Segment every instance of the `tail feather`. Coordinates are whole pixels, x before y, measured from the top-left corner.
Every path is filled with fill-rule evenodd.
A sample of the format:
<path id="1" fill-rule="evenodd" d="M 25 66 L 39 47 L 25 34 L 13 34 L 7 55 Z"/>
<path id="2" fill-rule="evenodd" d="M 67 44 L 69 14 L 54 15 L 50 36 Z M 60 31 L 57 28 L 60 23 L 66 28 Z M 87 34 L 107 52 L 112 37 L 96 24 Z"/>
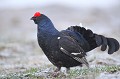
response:
<path id="1" fill-rule="evenodd" d="M 103 41 L 102 42 L 102 37 L 99 35 L 95 34 L 95 39 L 97 46 L 98 46 L 102 45 Z"/>
<path id="2" fill-rule="evenodd" d="M 107 38 L 108 42 L 109 50 L 108 48 L 108 53 L 111 54 L 114 52 L 118 51 L 120 46 L 118 41 L 116 39 L 112 38 Z"/>
<path id="3" fill-rule="evenodd" d="M 107 39 L 103 36 L 101 34 L 102 42 L 101 50 L 104 51 L 107 49 Z"/>
<path id="4" fill-rule="evenodd" d="M 113 51 L 114 53 L 116 48 L 114 47 L 116 47 L 114 42 L 112 38 L 108 38 L 108 43 L 109 49 L 108 50 L 108 54 L 113 54 Z"/>
<path id="5" fill-rule="evenodd" d="M 109 47 L 108 52 L 108 54 L 112 54 L 117 51 L 118 51 L 120 46 L 118 41 L 116 39 L 112 38 L 108 38 L 103 36 L 104 35 L 99 35 L 94 33 L 89 29 L 85 29 L 84 27 L 76 26 L 72 26 L 67 29 L 68 30 L 69 30 L 82 34 L 83 36 L 88 42 L 90 46 L 90 49 L 86 51 L 89 51 L 97 47 L 101 46 L 101 50 L 104 51 L 107 49 L 107 45 Z"/>
<path id="6" fill-rule="evenodd" d="M 115 52 L 119 50 L 120 46 L 118 41 L 116 39 L 112 38 L 114 42 L 115 46 Z"/>

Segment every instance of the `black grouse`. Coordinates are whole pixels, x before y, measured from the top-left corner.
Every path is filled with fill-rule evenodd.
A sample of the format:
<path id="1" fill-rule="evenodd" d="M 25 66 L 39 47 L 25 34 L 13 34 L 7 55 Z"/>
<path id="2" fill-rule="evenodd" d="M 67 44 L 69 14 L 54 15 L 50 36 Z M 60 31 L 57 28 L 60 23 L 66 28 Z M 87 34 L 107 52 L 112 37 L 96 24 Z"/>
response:
<path id="1" fill-rule="evenodd" d="M 119 43 L 116 39 L 112 38 L 108 38 L 103 36 L 104 35 L 99 35 L 95 33 L 94 33 L 89 29 L 85 29 L 84 27 L 76 26 L 72 26 L 67 28 L 66 30 L 58 31 L 54 26 L 50 19 L 46 16 L 45 15 L 38 12 L 37 11 L 31 19 L 32 20 L 37 24 L 37 34 L 39 46 L 40 46 L 47 57 L 51 63 L 57 67 L 56 71 L 58 71 L 62 68 L 60 67 L 66 67 L 68 70 L 71 67 L 78 66 L 82 66 L 80 65 L 85 64 L 88 68 L 89 66 L 89 65 L 85 57 L 87 52 L 88 52 L 96 48 L 97 47 L 101 46 L 101 50 L 104 51 L 106 50 L 107 46 L 109 47 L 108 52 L 108 54 L 112 54 L 117 51 L 119 50 Z"/>

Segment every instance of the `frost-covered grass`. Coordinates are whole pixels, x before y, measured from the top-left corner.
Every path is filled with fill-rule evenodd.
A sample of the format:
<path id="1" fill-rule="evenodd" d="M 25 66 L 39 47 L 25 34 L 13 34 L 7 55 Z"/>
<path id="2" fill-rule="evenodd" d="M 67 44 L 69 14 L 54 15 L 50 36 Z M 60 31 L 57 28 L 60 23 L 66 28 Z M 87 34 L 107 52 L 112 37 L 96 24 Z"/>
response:
<path id="1" fill-rule="evenodd" d="M 88 69 L 88 68 L 75 69 L 70 71 L 70 76 L 73 77 L 82 76 L 86 76 L 90 75 L 97 76 L 101 73 L 103 72 L 114 73 L 118 71 L 120 71 L 120 66 L 114 66 L 116 65 L 112 66 L 96 66 Z"/>
<path id="2" fill-rule="evenodd" d="M 43 70 L 42 68 L 34 68 L 28 69 L 23 72 L 12 73 L 3 75 L 0 76 L 0 79 L 47 79 L 45 78 L 52 79 L 72 79 L 76 78 L 91 79 L 97 79 L 95 78 L 101 74 L 99 73 L 103 73 L 106 72 L 112 74 L 117 72 L 120 71 L 120 66 L 116 66 L 115 65 L 111 66 L 98 66 L 92 67 L 88 69 L 89 68 L 84 68 L 84 67 L 77 69 L 79 68 L 74 68 L 69 71 L 67 75 L 65 72 L 60 72 L 60 73 L 57 77 L 53 77 L 52 75 L 54 68 L 55 67 L 50 68 L 52 67 L 46 68 L 44 66 Z"/>

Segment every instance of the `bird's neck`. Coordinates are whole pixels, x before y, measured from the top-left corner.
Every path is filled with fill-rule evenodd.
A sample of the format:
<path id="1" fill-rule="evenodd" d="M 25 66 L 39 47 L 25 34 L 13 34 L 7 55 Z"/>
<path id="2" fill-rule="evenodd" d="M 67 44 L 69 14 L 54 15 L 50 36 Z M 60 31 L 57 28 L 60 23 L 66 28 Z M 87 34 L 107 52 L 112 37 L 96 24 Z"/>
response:
<path id="1" fill-rule="evenodd" d="M 59 34 L 59 32 L 54 26 L 50 19 L 45 19 L 41 21 L 38 23 L 38 25 L 37 30 L 38 28 L 38 33 L 42 34 L 42 35 L 46 34 L 44 35 L 54 35 Z"/>

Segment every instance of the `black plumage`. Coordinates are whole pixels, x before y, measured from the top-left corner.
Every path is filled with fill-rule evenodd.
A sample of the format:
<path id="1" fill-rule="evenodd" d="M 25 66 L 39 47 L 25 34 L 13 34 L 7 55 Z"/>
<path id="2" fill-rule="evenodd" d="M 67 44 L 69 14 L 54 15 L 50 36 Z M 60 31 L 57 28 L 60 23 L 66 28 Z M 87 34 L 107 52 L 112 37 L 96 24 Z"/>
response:
<path id="1" fill-rule="evenodd" d="M 94 33 L 89 29 L 85 29 L 84 27 L 76 26 L 72 26 L 66 29 L 67 30 L 58 31 L 54 26 L 50 19 L 46 16 L 38 12 L 30 19 L 34 20 L 35 24 L 37 24 L 37 32 L 38 42 L 43 51 L 52 64 L 56 66 L 59 71 L 61 67 L 65 67 L 69 69 L 71 67 L 78 66 L 82 66 L 80 65 L 85 64 L 88 68 L 89 66 L 89 65 L 85 57 L 86 57 L 86 53 L 92 50 L 97 47 L 101 46 L 101 50 L 104 51 L 106 50 L 107 46 L 109 47 L 108 52 L 108 54 L 111 54 L 115 52 L 119 49 L 119 43 L 116 39 L 112 38 L 108 38 L 103 36 L 104 35 L 99 35 Z"/>

